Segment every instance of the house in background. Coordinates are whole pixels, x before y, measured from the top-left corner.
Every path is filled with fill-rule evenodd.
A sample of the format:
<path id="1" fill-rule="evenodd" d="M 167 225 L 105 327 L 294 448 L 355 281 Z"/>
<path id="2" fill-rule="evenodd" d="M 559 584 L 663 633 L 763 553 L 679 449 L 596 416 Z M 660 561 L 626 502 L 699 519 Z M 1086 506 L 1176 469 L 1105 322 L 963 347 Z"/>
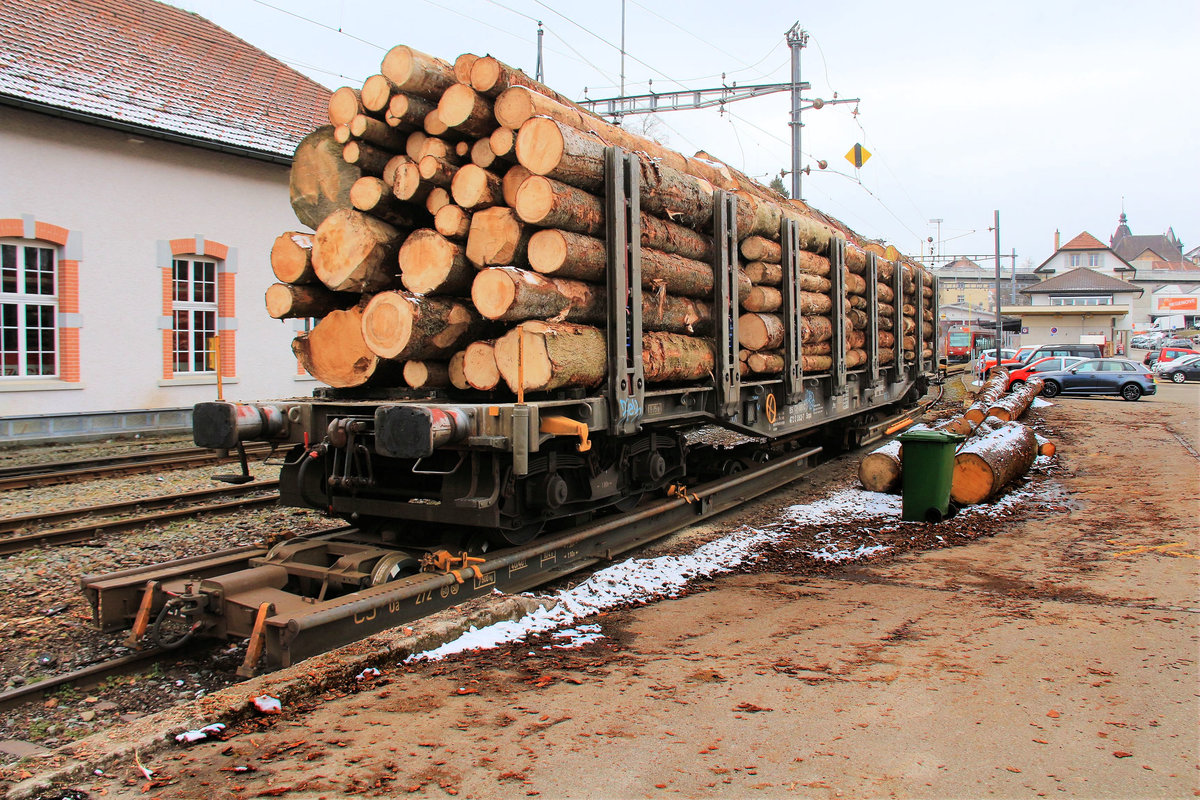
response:
<path id="1" fill-rule="evenodd" d="M 1022 291 L 1031 298 L 1031 306 L 1004 307 L 1003 313 L 1021 317 L 1021 343 L 1095 343 L 1107 346 L 1106 355 L 1118 352 L 1128 352 L 1128 336 L 1132 328 L 1131 315 L 1134 301 L 1143 294 L 1143 288 L 1087 267 L 1078 267 L 1046 279 Z"/>
<path id="2" fill-rule="evenodd" d="M 310 393 L 313 382 L 299 373 L 289 347 L 296 325 L 270 319 L 263 307 L 264 290 L 274 281 L 268 254 L 277 234 L 299 228 L 289 204 L 288 173 L 294 147 L 305 134 L 327 122 L 328 90 L 199 16 L 149 0 L 5 0 L 0 12 L 0 226 L 0 437 L 10 440 L 74 433 L 102 433 L 187 425 L 193 403 L 216 397 L 218 361 L 226 399 L 251 400 Z"/>
<path id="3" fill-rule="evenodd" d="M 1140 291 L 1131 297 L 1129 324 L 1134 327 L 1145 327 L 1162 317 L 1180 314 L 1178 308 L 1195 302 L 1194 290 L 1200 289 L 1200 267 L 1184 259 L 1181 243 L 1170 229 L 1163 235 L 1133 235 L 1128 227 L 1126 214 L 1121 213 L 1119 225 L 1107 245 L 1086 231 L 1061 245 L 1058 232 L 1055 233 L 1055 252 L 1033 271 L 1045 281 L 1077 269 L 1084 268 L 1133 285 Z"/>
<path id="4" fill-rule="evenodd" d="M 991 313 L 994 317 L 996 285 L 994 268 L 985 267 L 966 257 L 959 257 L 947 265 L 935 268 L 933 272 L 939 279 L 939 305 L 943 307 L 948 305 L 959 306 L 980 311 L 985 315 Z M 1010 268 L 1002 268 L 1000 284 L 1002 304 L 1012 302 L 1013 294 L 1016 294 L 1016 305 L 1026 302 L 1027 298 L 1019 294 L 1021 289 L 1037 282 L 1040 277 L 1030 272 L 1018 271 L 1015 275 L 1015 292 L 1013 274 Z"/>

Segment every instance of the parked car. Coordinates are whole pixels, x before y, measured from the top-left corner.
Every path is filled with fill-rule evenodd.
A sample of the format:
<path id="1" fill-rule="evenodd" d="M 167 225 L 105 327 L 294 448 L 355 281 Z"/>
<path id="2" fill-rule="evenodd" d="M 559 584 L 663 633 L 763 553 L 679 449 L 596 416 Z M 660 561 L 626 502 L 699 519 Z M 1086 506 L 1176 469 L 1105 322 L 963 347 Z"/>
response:
<path id="1" fill-rule="evenodd" d="M 1174 337 L 1164 342 L 1162 346 L 1165 347 L 1174 347 L 1190 349 L 1194 347 L 1193 339 L 1180 337 Z"/>
<path id="2" fill-rule="evenodd" d="M 1041 374 L 1045 383 L 1041 394 L 1049 398 L 1059 395 L 1117 395 L 1128 401 L 1137 401 L 1141 396 L 1156 394 L 1157 387 L 1153 373 L 1143 365 L 1138 364 L 1134 361 L 1120 358 L 1103 358 L 1086 360 L 1063 370 Z"/>
<path id="3" fill-rule="evenodd" d="M 1046 356 L 1035 360 L 1027 365 L 1011 370 L 1009 376 L 1008 390 L 1015 391 L 1024 386 L 1031 376 L 1066 369 L 1087 359 L 1082 357 L 1070 356 Z"/>
<path id="4" fill-rule="evenodd" d="M 1064 344 L 1055 344 L 1027 345 L 1017 350 L 1012 359 L 1001 364 L 1009 364 L 1009 370 L 1027 366 L 1037 359 L 1050 356 L 1073 356 L 1082 359 L 1103 357 L 1100 346 L 1095 344 Z M 984 363 L 983 374 L 995 364 L 993 363 Z"/>
<path id="5" fill-rule="evenodd" d="M 1163 368 L 1157 371 L 1165 378 L 1175 383 L 1183 383 L 1188 380 L 1200 380 L 1200 353 L 1181 357 L 1158 365 Z"/>
<path id="6" fill-rule="evenodd" d="M 976 359 L 975 364 L 975 369 L 978 374 L 982 375 L 986 374 L 987 370 L 994 366 L 996 362 L 996 350 L 993 348 L 981 352 Z M 1017 351 L 1009 348 L 1000 348 L 1000 358 L 1002 363 L 1011 363 Z"/>
<path id="7" fill-rule="evenodd" d="M 1142 362 L 1149 367 L 1159 362 L 1168 362 L 1183 355 L 1196 354 L 1200 354 L 1200 350 L 1187 348 L 1167 347 L 1160 348 L 1162 349 L 1148 351 Z"/>
<path id="8" fill-rule="evenodd" d="M 1163 338 L 1161 334 L 1140 334 L 1131 338 L 1130 343 L 1131 346 L 1139 349 L 1153 349 L 1159 347 Z"/>
<path id="9" fill-rule="evenodd" d="M 1170 371 L 1173 367 L 1181 367 L 1187 364 L 1200 360 L 1200 354 L 1184 355 L 1169 361 L 1158 362 L 1151 369 L 1157 374 L 1163 374 Z"/>

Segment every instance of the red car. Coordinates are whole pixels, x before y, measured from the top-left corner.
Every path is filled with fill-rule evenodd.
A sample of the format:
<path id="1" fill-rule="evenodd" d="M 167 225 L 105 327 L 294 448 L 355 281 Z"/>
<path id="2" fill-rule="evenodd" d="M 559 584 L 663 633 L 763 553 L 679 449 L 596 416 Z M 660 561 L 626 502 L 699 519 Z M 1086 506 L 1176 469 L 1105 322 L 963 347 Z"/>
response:
<path id="1" fill-rule="evenodd" d="M 1200 350 L 1191 349 L 1176 347 L 1165 347 L 1160 350 L 1154 350 L 1148 351 L 1143 361 L 1144 365 L 1152 367 L 1155 363 L 1162 362 L 1167 362 L 1184 355 L 1195 354 L 1200 354 Z"/>
<path id="2" fill-rule="evenodd" d="M 1083 357 L 1069 356 L 1046 356 L 1038 359 L 1025 366 L 1011 371 L 1009 375 L 1008 390 L 1013 392 L 1025 385 L 1031 375 L 1067 369 L 1075 364 L 1085 360 Z"/>

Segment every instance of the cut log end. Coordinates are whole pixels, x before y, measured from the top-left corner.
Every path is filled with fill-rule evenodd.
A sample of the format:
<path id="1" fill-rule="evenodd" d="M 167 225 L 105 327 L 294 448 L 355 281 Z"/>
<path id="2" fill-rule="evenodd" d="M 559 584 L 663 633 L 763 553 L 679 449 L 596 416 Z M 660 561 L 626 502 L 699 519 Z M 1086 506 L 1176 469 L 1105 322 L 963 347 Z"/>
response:
<path id="1" fill-rule="evenodd" d="M 549 118 L 534 118 L 522 125 L 516 141 L 516 154 L 521 164 L 536 175 L 547 175 L 557 167 L 563 158 L 565 143 L 562 133 L 557 124 Z"/>

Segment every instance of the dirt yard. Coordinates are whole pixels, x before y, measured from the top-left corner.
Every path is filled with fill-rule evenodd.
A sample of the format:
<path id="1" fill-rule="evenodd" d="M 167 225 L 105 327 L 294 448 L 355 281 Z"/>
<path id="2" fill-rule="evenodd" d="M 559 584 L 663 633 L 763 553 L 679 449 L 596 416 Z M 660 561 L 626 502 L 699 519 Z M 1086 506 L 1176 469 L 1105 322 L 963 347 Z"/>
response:
<path id="1" fill-rule="evenodd" d="M 1200 449 L 1198 386 L 1162 386 L 1158 397 L 1141 401 L 1067 399 L 1039 412 L 1058 443 L 1060 467 L 1053 479 L 1066 494 L 1050 512 L 1003 520 L 976 541 L 812 572 L 773 562 L 703 583 L 681 597 L 596 618 L 605 637 L 576 650 L 556 649 L 549 638 L 447 661 L 394 667 L 356 691 L 338 692 L 243 727 L 227 739 L 157 752 L 149 782 L 130 763 L 71 784 L 91 797 L 193 798 L 395 796 L 652 798 L 657 797 L 1182 797 L 1199 795 L 1198 696 Z M 770 511 L 809 498 L 822 488 L 800 485 L 777 493 L 758 505 Z"/>

